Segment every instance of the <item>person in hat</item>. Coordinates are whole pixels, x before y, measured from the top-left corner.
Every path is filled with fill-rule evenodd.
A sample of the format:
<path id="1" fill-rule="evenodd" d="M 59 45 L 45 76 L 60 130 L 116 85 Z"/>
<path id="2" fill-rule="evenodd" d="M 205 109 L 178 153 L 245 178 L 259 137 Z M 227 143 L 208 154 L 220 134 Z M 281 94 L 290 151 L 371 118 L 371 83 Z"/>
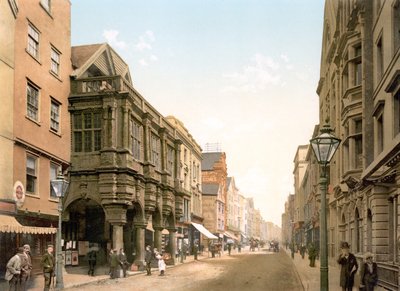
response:
<path id="1" fill-rule="evenodd" d="M 30 251 L 30 246 L 26 243 L 23 247 L 24 251 L 23 253 L 19 255 L 21 259 L 21 265 L 20 286 L 20 291 L 24 291 L 27 290 L 28 281 L 30 277 L 30 275 L 32 268 L 32 261 Z"/>
<path id="2" fill-rule="evenodd" d="M 156 255 L 156 259 L 158 259 L 158 267 L 160 272 L 159 276 L 164 276 L 165 274 L 166 266 L 163 255 L 161 253 L 157 252 Z"/>
<path id="3" fill-rule="evenodd" d="M 117 271 L 119 264 L 118 256 L 118 252 L 117 249 L 113 249 L 113 251 L 110 258 L 110 278 L 113 279 L 117 278 L 118 276 Z"/>
<path id="4" fill-rule="evenodd" d="M 367 252 L 364 256 L 364 261 L 363 265 L 361 269 L 361 282 L 365 289 L 363 290 L 369 291 L 373 291 L 378 281 L 377 266 L 377 265 L 373 260 L 373 254 L 369 252 Z"/>
<path id="5" fill-rule="evenodd" d="M 146 247 L 145 259 L 146 267 L 147 274 L 145 275 L 150 276 L 151 274 L 151 265 L 153 257 L 153 252 L 152 254 L 151 248 L 148 244 Z"/>
<path id="6" fill-rule="evenodd" d="M 54 248 L 53 245 L 48 245 L 46 252 L 42 257 L 41 261 L 41 265 L 43 269 L 43 271 L 45 282 L 44 287 L 44 291 L 49 291 L 50 289 L 52 279 L 54 276 L 55 263 L 55 259 L 53 255 Z"/>
<path id="7" fill-rule="evenodd" d="M 93 244 L 90 247 L 89 251 L 87 254 L 87 258 L 89 266 L 88 275 L 90 276 L 94 276 L 95 268 L 97 260 L 97 254 L 96 249 Z"/>
<path id="8" fill-rule="evenodd" d="M 349 251 L 350 247 L 348 243 L 346 242 L 342 242 L 341 245 L 341 253 L 337 261 L 341 266 L 340 279 L 340 286 L 342 287 L 342 291 L 351 291 L 353 287 L 354 283 L 354 277 L 358 269 L 358 264 L 355 256 Z"/>
<path id="9" fill-rule="evenodd" d="M 9 291 L 18 291 L 20 286 L 21 263 L 21 256 L 19 255 L 23 255 L 24 251 L 23 247 L 21 247 L 17 249 L 17 254 L 12 257 L 8 262 L 6 266 L 6 270 L 5 279 L 8 281 L 9 285 Z"/>

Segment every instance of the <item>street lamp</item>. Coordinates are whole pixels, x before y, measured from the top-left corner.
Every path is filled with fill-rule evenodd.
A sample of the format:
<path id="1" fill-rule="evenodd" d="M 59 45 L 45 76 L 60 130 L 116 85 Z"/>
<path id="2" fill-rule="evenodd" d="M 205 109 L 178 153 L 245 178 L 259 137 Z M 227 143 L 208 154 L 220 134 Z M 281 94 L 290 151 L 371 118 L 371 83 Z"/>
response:
<path id="1" fill-rule="evenodd" d="M 337 149 L 341 141 L 333 135 L 331 133 L 332 131 L 329 125 L 324 125 L 320 131 L 320 135 L 310 140 L 311 145 L 318 162 L 322 167 L 322 172 L 320 176 L 321 204 L 320 225 L 321 229 L 320 234 L 321 235 L 320 242 L 320 252 L 321 250 L 320 259 L 320 290 L 325 291 L 329 290 L 328 273 L 328 262 L 327 257 L 328 253 L 327 240 L 327 229 L 326 206 L 327 178 L 326 169 Z"/>
<path id="2" fill-rule="evenodd" d="M 51 180 L 51 185 L 56 195 L 59 199 L 58 206 L 59 218 L 58 223 L 58 227 L 56 243 L 56 249 L 57 253 L 56 258 L 56 289 L 59 290 L 63 289 L 64 287 L 62 268 L 63 268 L 62 264 L 63 264 L 61 245 L 62 225 L 62 200 L 67 190 L 69 183 L 60 173 L 55 180 Z"/>

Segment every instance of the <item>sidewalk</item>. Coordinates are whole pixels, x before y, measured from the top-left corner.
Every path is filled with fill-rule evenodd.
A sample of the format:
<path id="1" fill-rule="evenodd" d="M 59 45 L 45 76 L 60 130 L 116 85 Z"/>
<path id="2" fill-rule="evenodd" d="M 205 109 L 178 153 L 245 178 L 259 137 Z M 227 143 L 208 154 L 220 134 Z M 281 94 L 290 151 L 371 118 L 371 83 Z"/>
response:
<path id="1" fill-rule="evenodd" d="M 96 282 L 100 282 L 108 280 L 111 280 L 108 274 L 109 266 L 99 266 L 95 268 L 95 276 L 93 277 L 87 275 L 88 270 L 88 266 L 77 266 L 75 267 L 67 267 L 63 273 L 64 289 L 73 288 Z M 42 291 L 44 284 L 44 280 L 43 276 L 39 275 L 35 276 L 31 283 L 31 288 L 30 286 L 29 291 Z M 181 264 L 179 256 L 176 260 L 176 265 L 167 266 L 167 269 L 183 264 L 186 264 L 194 261 L 194 256 L 187 256 L 185 262 Z M 127 276 L 144 275 L 147 271 L 127 271 Z M 8 282 L 3 279 L 0 283 L 0 290 L 8 290 Z M 203 252 L 203 254 L 199 254 L 198 257 L 199 260 L 204 260 L 210 258 L 207 252 Z M 157 272 L 158 268 L 152 268 L 152 271 Z M 117 280 L 124 280 L 124 278 L 118 278 Z M 227 255 L 226 251 L 223 256 Z"/>
<path id="2" fill-rule="evenodd" d="M 303 260 L 298 252 L 294 254 L 294 259 L 292 259 L 305 291 L 315 291 L 320 290 L 320 264 L 319 260 L 316 260 L 315 267 L 310 267 L 308 257 L 306 254 Z M 340 269 L 338 264 L 332 265 L 331 261 L 328 267 L 329 287 L 329 291 L 341 291 L 340 282 Z M 282 248 L 290 258 L 291 258 L 291 253 L 290 249 Z M 374 290 L 377 291 L 383 291 L 384 289 L 378 286 L 376 286 Z M 355 283 L 355 287 L 353 287 L 353 290 L 359 290 Z"/>

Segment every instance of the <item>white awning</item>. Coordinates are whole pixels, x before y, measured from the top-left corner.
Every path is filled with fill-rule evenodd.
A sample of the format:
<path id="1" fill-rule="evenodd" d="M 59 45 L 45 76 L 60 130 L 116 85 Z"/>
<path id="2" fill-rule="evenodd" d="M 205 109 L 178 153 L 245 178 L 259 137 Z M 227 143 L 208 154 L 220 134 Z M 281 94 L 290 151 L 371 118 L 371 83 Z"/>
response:
<path id="1" fill-rule="evenodd" d="M 203 225 L 192 222 L 190 223 L 199 231 L 208 238 L 211 239 L 217 239 L 219 238 L 214 235 L 203 226 Z"/>
<path id="2" fill-rule="evenodd" d="M 53 234 L 57 233 L 57 228 L 51 227 L 45 227 L 25 226 L 21 225 L 15 218 L 16 217 L 0 214 L 0 232 L 7 233 L 18 233 L 39 234 Z"/>

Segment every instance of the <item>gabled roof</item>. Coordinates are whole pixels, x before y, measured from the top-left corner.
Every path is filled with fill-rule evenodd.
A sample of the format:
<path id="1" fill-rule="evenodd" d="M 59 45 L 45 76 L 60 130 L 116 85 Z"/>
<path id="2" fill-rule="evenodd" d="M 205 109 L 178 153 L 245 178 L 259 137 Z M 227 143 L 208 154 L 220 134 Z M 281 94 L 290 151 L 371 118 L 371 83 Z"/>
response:
<path id="1" fill-rule="evenodd" d="M 202 184 L 202 194 L 205 195 L 218 195 L 219 188 L 219 184 Z"/>
<path id="2" fill-rule="evenodd" d="M 203 153 L 202 156 L 203 158 L 201 166 L 202 170 L 212 170 L 214 165 L 220 158 L 222 154 L 222 152 L 217 152 L 213 153 L 211 152 L 209 153 Z"/>
<path id="3" fill-rule="evenodd" d="M 125 62 L 114 50 L 110 45 L 106 43 L 94 44 L 77 46 L 71 47 L 71 58 L 74 71 L 71 75 L 75 78 L 81 78 L 99 76 L 113 76 L 117 75 L 121 76 L 131 84 L 132 82 L 128 66 Z"/>
<path id="4" fill-rule="evenodd" d="M 73 68 L 76 69 L 81 67 L 88 61 L 91 56 L 95 54 L 95 52 L 104 44 L 90 44 L 92 45 L 87 45 L 75 46 L 71 48 L 71 56 Z"/>

